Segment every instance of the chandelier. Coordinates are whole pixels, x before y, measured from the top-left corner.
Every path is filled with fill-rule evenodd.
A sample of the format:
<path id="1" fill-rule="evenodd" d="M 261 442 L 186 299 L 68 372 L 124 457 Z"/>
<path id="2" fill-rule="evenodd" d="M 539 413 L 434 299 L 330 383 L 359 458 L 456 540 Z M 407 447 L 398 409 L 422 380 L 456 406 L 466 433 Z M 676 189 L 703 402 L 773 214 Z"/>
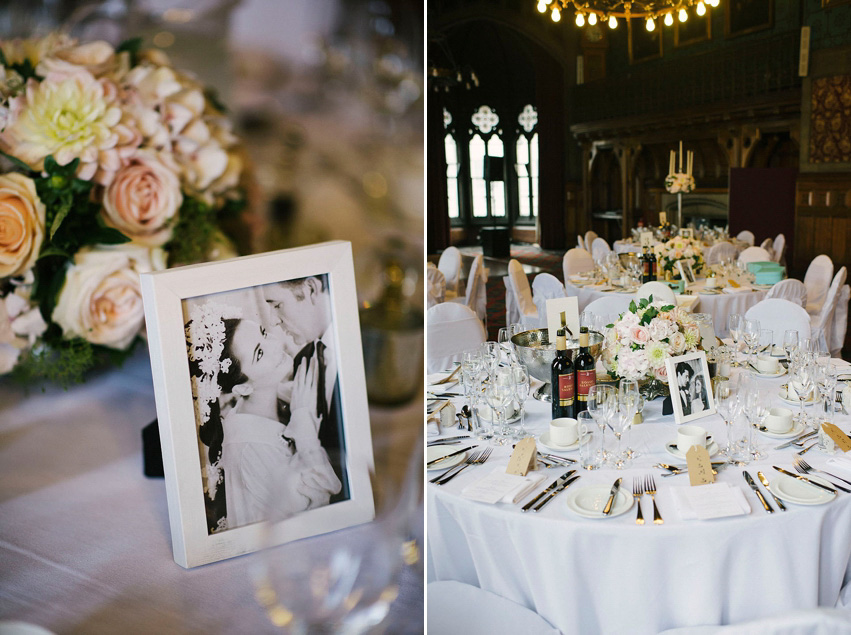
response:
<path id="1" fill-rule="evenodd" d="M 661 19 L 667 27 L 673 25 L 675 13 L 680 22 L 688 21 L 688 8 L 695 6 L 698 15 L 703 16 L 706 12 L 706 5 L 717 8 L 719 0 L 559 0 L 538 0 L 537 8 L 540 13 L 550 12 L 553 22 L 559 22 L 561 18 L 561 11 L 572 7 L 575 13 L 575 24 L 580 27 L 586 24 L 592 26 L 599 22 L 606 22 L 612 30 L 618 27 L 618 17 L 628 20 L 632 18 L 644 19 L 646 30 L 653 31 L 656 27 L 656 20 Z"/>

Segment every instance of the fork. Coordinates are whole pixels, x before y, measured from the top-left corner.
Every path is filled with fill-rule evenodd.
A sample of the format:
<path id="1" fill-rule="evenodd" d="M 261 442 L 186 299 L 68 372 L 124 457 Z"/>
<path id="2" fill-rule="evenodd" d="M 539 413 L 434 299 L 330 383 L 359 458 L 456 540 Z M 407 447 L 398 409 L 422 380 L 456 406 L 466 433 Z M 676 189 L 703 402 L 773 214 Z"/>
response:
<path id="1" fill-rule="evenodd" d="M 653 503 L 654 521 L 653 519 L 654 524 L 661 524 L 664 522 L 659 511 L 655 501 L 656 488 L 654 476 L 648 475 L 645 480 L 644 491 L 650 495 Z"/>
<path id="2" fill-rule="evenodd" d="M 636 524 L 643 525 L 645 521 L 644 520 L 640 503 L 641 496 L 643 495 L 643 486 L 639 478 L 635 478 L 633 482 L 633 496 L 636 502 L 637 509 Z"/>
<path id="3" fill-rule="evenodd" d="M 447 483 L 459 474 L 465 469 L 471 465 L 475 464 L 480 465 L 487 461 L 493 449 L 491 446 L 485 450 L 474 460 L 464 465 L 458 470 L 452 474 L 443 478 L 436 483 L 439 486 Z"/>
<path id="4" fill-rule="evenodd" d="M 800 456 L 804 454 L 810 450 L 817 445 L 818 445 L 818 441 L 814 441 L 813 443 L 808 446 L 797 452 L 796 453 L 797 456 Z"/>
<path id="5" fill-rule="evenodd" d="M 829 483 L 832 488 L 838 489 L 847 493 L 851 493 L 851 489 L 846 488 L 839 485 L 826 479 L 823 480 L 828 483 Z M 796 463 L 794 466 L 796 471 L 803 475 L 804 474 L 809 474 L 809 472 Z"/>
<path id="6" fill-rule="evenodd" d="M 804 460 L 796 456 L 797 457 L 793 457 L 793 462 L 796 468 L 800 468 L 804 473 L 817 472 L 821 473 L 843 482 L 851 486 L 851 481 L 844 479 L 833 474 L 813 467 Z"/>
<path id="7" fill-rule="evenodd" d="M 445 472 L 435 477 L 429 481 L 431 484 L 441 480 L 455 471 L 459 471 L 461 468 L 474 463 L 475 461 L 484 450 L 480 451 L 475 451 L 471 452 L 467 459 L 460 464 L 451 468 Z"/>

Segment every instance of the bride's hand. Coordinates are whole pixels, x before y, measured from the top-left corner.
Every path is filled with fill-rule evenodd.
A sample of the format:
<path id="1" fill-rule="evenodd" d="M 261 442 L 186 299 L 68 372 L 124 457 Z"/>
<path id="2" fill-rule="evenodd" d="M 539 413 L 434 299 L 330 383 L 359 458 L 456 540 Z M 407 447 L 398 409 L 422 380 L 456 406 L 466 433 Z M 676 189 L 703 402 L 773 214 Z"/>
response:
<path id="1" fill-rule="evenodd" d="M 290 404 L 291 411 L 294 412 L 300 408 L 306 408 L 309 412 L 315 413 L 316 406 L 318 395 L 318 363 L 312 363 L 309 368 L 306 360 L 300 364 L 293 381 L 292 388 L 292 394 Z"/>

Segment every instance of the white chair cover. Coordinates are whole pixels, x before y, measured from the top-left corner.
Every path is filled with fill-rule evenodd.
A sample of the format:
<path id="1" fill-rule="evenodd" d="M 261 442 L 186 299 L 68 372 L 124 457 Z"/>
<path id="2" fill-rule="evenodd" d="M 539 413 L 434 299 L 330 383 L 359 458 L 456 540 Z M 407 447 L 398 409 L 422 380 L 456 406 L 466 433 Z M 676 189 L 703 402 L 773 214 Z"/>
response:
<path id="1" fill-rule="evenodd" d="M 776 283 L 766 294 L 765 299 L 780 298 L 791 301 L 802 307 L 806 307 L 807 295 L 807 290 L 804 284 L 799 280 L 793 278 L 789 278 Z"/>
<path id="2" fill-rule="evenodd" d="M 832 357 L 840 357 L 842 349 L 844 345 L 848 324 L 848 319 L 849 299 L 851 299 L 851 286 L 846 284 L 841 287 L 834 313 L 829 343 L 830 353 Z"/>
<path id="3" fill-rule="evenodd" d="M 827 296 L 818 315 L 811 318 L 811 337 L 818 338 L 820 349 L 829 351 L 832 338 L 831 330 L 833 325 L 834 312 L 839 299 L 840 288 L 845 284 L 847 275 L 847 270 L 844 265 L 839 270 L 834 277 L 832 282 L 828 290 Z"/>
<path id="4" fill-rule="evenodd" d="M 579 233 L 577 236 L 577 247 L 580 249 L 586 249 L 583 236 Z"/>
<path id="5" fill-rule="evenodd" d="M 467 280 L 465 296 L 460 298 L 455 298 L 450 301 L 462 303 L 471 308 L 486 326 L 487 324 L 487 307 L 486 286 L 488 278 L 487 271 L 484 266 L 483 255 L 479 254 L 474 257 Z"/>
<path id="6" fill-rule="evenodd" d="M 752 231 L 747 230 L 743 230 L 735 237 L 742 241 L 746 242 L 751 246 L 753 246 L 755 242 L 755 237 Z"/>
<path id="7" fill-rule="evenodd" d="M 776 261 L 774 254 L 773 239 L 769 237 L 764 240 L 760 245 L 760 247 L 766 250 L 769 254 L 771 260 Z"/>
<path id="8" fill-rule="evenodd" d="M 450 246 L 445 249 L 441 255 L 438 262 L 437 268 L 444 274 L 447 294 L 447 297 L 454 297 L 458 296 L 460 292 L 459 288 L 462 262 L 460 252 L 456 247 Z"/>
<path id="9" fill-rule="evenodd" d="M 591 250 L 593 260 L 596 262 L 600 262 L 608 254 L 612 251 L 605 239 L 599 237 L 594 239 Z"/>
<path id="10" fill-rule="evenodd" d="M 785 251 L 786 240 L 784 234 L 780 232 L 775 238 L 773 242 L 774 256 L 774 260 L 779 263 L 783 262 Z"/>
<path id="11" fill-rule="evenodd" d="M 445 635 L 500 635 L 514 633 L 525 635 L 558 635 L 559 631 L 538 614 L 531 610 L 505 598 L 477 587 L 456 581 L 438 581 L 427 584 L 427 620 L 429 633 Z"/>
<path id="12" fill-rule="evenodd" d="M 810 316 L 803 307 L 785 299 L 779 298 L 773 298 L 763 300 L 748 309 L 745 314 L 746 318 L 759 320 L 761 329 L 769 329 L 773 331 L 773 343 L 780 347 L 783 343 L 784 330 L 797 330 L 799 334 L 799 342 L 811 336 Z"/>
<path id="13" fill-rule="evenodd" d="M 829 256 L 822 254 L 812 260 L 807 270 L 803 281 L 807 289 L 807 311 L 813 316 L 817 315 L 821 309 L 826 297 L 831 281 L 834 276 L 834 265 Z"/>
<path id="14" fill-rule="evenodd" d="M 768 251 L 761 247 L 753 247 L 753 246 L 745 249 L 739 256 L 738 260 L 743 263 L 756 262 L 766 262 L 771 261 L 771 256 Z"/>
<path id="15" fill-rule="evenodd" d="M 591 250 L 594 240 L 599 236 L 592 230 L 588 230 L 585 234 L 584 242 L 585 244 L 585 249 L 589 251 Z"/>
<path id="16" fill-rule="evenodd" d="M 726 259 L 735 259 L 737 251 L 735 246 L 731 243 L 726 241 L 723 241 L 707 248 L 704 254 L 705 263 L 709 265 L 722 263 L 721 262 Z"/>
<path id="17" fill-rule="evenodd" d="M 580 273 L 593 270 L 595 266 L 593 258 L 589 252 L 584 249 L 574 248 L 567 251 L 563 259 L 563 271 L 565 282 L 567 282 L 570 275 L 574 275 Z"/>
<path id="18" fill-rule="evenodd" d="M 722 626 L 716 625 L 694 626 L 674 628 L 661 631 L 658 635 L 847 635 L 851 634 L 851 611 L 838 608 L 819 607 L 810 609 L 801 609 L 751 621 Z"/>
<path id="19" fill-rule="evenodd" d="M 452 302 L 444 302 L 428 309 L 426 314 L 427 330 L 427 373 L 433 373 L 450 368 L 453 361 L 460 361 L 464 351 L 475 348 L 488 339 L 484 326 L 472 310 L 465 305 Z"/>
<path id="20" fill-rule="evenodd" d="M 630 303 L 634 298 L 620 294 L 614 294 L 598 298 L 589 303 L 585 308 L 583 312 L 590 313 L 596 315 L 604 315 L 621 314 L 627 311 Z"/>
<path id="21" fill-rule="evenodd" d="M 533 328 L 547 328 L 547 320 L 546 301 L 550 299 L 566 297 L 565 287 L 558 278 L 551 274 L 547 273 L 540 273 L 533 279 L 532 286 L 533 300 L 537 310 L 537 322 Z"/>
<path id="22" fill-rule="evenodd" d="M 506 324 L 519 323 L 527 324 L 531 320 L 537 321 L 537 309 L 534 302 L 528 279 L 520 263 L 515 259 L 510 259 L 508 267 L 508 276 L 504 277 L 506 289 Z"/>
<path id="23" fill-rule="evenodd" d="M 444 302 L 445 298 L 446 283 L 444 274 L 429 262 L 430 266 L 427 269 L 427 279 L 428 283 L 427 294 L 427 309 L 437 304 Z"/>
<path id="24" fill-rule="evenodd" d="M 639 288 L 635 295 L 635 299 L 638 300 L 652 296 L 654 301 L 662 300 L 676 306 L 676 296 L 673 290 L 665 283 L 658 281 L 652 281 L 644 284 Z"/>
<path id="25" fill-rule="evenodd" d="M 616 254 L 627 253 L 635 253 L 639 254 L 643 252 L 640 245 L 633 243 L 629 243 L 622 240 L 616 240 L 612 246 L 613 250 Z"/>

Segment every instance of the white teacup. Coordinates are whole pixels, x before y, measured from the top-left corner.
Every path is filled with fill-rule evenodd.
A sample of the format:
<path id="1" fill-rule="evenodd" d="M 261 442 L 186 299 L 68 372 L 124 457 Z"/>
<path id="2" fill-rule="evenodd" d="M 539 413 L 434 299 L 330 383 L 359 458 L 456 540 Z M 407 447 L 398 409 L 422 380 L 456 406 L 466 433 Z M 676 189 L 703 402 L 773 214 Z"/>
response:
<path id="1" fill-rule="evenodd" d="M 789 409 L 780 407 L 776 407 L 770 409 L 764 420 L 764 425 L 767 431 L 780 434 L 788 432 L 792 428 L 793 422 L 793 412 Z"/>
<path id="2" fill-rule="evenodd" d="M 706 278 L 705 283 L 705 288 L 710 289 L 716 288 L 719 286 L 717 277 L 709 277 L 711 278 Z"/>
<path id="3" fill-rule="evenodd" d="M 707 437 L 706 430 L 700 426 L 692 425 L 683 425 L 678 428 L 677 437 L 677 447 L 682 453 L 686 453 L 694 445 L 706 447 L 707 443 Z"/>
<path id="4" fill-rule="evenodd" d="M 558 446 L 568 446 L 576 443 L 578 436 L 578 421 L 573 418 L 558 418 L 550 421 L 549 434 L 551 443 Z"/>
<path id="5" fill-rule="evenodd" d="M 754 365 L 757 370 L 761 373 L 770 374 L 776 374 L 780 369 L 780 363 L 778 359 L 768 354 L 764 353 L 757 356 Z"/>

